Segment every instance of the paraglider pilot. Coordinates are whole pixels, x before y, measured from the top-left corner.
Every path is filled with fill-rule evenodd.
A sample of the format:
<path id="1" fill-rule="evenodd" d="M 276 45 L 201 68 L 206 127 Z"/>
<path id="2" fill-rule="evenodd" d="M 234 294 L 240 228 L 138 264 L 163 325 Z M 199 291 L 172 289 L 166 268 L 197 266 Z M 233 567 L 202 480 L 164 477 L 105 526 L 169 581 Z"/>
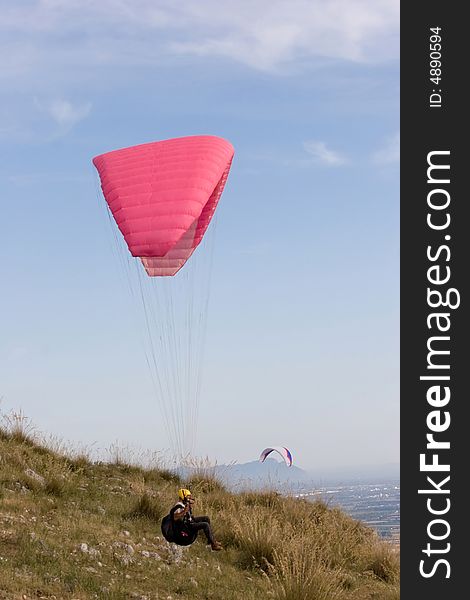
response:
<path id="1" fill-rule="evenodd" d="M 170 511 L 169 515 L 162 520 L 162 532 L 167 540 L 177 544 L 185 546 L 193 543 L 197 537 L 199 531 L 203 531 L 212 550 L 218 551 L 222 549 L 221 544 L 215 540 L 212 530 L 209 516 L 203 516 L 195 517 L 192 513 L 192 507 L 195 501 L 191 494 L 190 490 L 182 488 L 178 492 L 179 501 Z"/>

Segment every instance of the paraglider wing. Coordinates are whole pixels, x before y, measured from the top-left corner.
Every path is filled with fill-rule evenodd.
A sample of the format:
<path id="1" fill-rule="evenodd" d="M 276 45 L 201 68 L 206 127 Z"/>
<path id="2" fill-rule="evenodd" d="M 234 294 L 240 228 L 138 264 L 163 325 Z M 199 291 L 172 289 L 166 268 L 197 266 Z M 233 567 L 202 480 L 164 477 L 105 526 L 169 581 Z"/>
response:
<path id="1" fill-rule="evenodd" d="M 132 296 L 141 302 L 145 354 L 156 396 L 161 406 L 163 420 L 175 457 L 184 457 L 193 452 L 202 376 L 203 353 L 210 286 L 213 242 L 207 232 L 227 180 L 235 149 L 226 139 L 205 135 L 178 138 L 148 143 L 112 151 L 97 156 L 92 160 L 99 176 L 114 239 Z M 201 241 L 205 247 L 186 264 Z M 183 267 L 183 276 L 172 278 Z M 116 233 L 116 224 L 125 242 Z M 142 266 L 149 277 L 142 277 Z"/>
<path id="2" fill-rule="evenodd" d="M 269 447 L 263 450 L 260 456 L 259 461 L 264 462 L 268 455 L 272 453 L 272 452 L 276 452 L 281 455 L 288 467 L 292 466 L 293 461 L 291 452 L 287 448 L 279 446 Z"/>
<path id="3" fill-rule="evenodd" d="M 132 256 L 141 258 L 147 273 L 151 276 L 173 275 L 184 265 L 201 241 L 214 213 L 226 182 L 234 152 L 232 145 L 224 139 L 213 136 L 191 136 L 145 144 L 106 153 L 94 158 L 93 162 L 98 171 L 104 196 L 112 214 L 126 242 Z"/>

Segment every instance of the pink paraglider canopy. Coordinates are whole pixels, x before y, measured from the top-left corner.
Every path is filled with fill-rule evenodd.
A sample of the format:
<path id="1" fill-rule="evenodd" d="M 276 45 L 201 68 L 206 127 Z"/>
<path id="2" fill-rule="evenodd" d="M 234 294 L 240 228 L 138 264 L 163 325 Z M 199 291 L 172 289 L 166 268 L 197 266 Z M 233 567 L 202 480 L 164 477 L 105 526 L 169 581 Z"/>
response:
<path id="1" fill-rule="evenodd" d="M 276 446 L 274 447 L 269 447 L 263 450 L 259 458 L 260 462 L 264 462 L 268 455 L 272 453 L 272 452 L 276 452 L 281 455 L 287 465 L 288 466 L 292 466 L 293 461 L 291 452 L 286 447 Z"/>
<path id="2" fill-rule="evenodd" d="M 224 139 L 213 136 L 192 136 L 150 143 L 105 153 L 94 158 L 93 162 L 99 174 L 104 197 L 132 255 L 140 258 L 149 276 L 174 276 L 189 258 L 201 241 L 213 216 L 227 179 L 234 152 L 232 145 Z"/>

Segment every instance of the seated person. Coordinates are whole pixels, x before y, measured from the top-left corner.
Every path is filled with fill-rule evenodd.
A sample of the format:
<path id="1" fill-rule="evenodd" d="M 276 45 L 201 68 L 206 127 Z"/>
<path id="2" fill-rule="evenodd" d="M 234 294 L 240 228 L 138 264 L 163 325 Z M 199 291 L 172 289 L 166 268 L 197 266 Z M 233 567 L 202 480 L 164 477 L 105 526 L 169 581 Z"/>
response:
<path id="1" fill-rule="evenodd" d="M 180 545 L 189 545 L 193 543 L 198 535 L 199 531 L 203 531 L 212 550 L 218 551 L 222 549 L 221 544 L 214 539 L 209 517 L 205 516 L 194 517 L 192 513 L 192 507 L 195 501 L 188 489 L 183 488 L 178 491 L 179 501 L 170 511 L 170 515 L 173 533 L 173 542 Z"/>

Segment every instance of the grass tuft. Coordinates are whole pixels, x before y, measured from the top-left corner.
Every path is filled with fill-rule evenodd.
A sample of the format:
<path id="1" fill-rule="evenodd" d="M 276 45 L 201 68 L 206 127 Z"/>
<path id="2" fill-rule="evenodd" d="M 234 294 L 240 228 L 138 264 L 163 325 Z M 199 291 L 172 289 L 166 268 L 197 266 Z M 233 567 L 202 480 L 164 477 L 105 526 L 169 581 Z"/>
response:
<path id="1" fill-rule="evenodd" d="M 363 555 L 362 568 L 366 571 L 370 570 L 377 578 L 387 583 L 393 584 L 398 583 L 400 575 L 400 568 L 399 557 L 392 547 L 378 542 L 363 549 Z"/>
<path id="2" fill-rule="evenodd" d="M 153 498 L 150 497 L 145 491 L 139 498 L 130 512 L 126 514 L 126 517 L 132 519 L 141 518 L 145 518 L 159 523 L 167 511 Z"/>
<path id="3" fill-rule="evenodd" d="M 267 572 L 274 562 L 274 557 L 276 553 L 282 545 L 284 536 L 282 524 L 269 512 L 259 507 L 253 507 L 252 511 L 247 511 L 241 514 L 239 519 L 235 521 L 232 526 L 235 534 L 235 540 L 240 552 L 240 564 L 244 567 L 258 567 Z"/>
<path id="4" fill-rule="evenodd" d="M 35 442 L 36 428 L 30 419 L 21 411 L 13 411 L 13 410 L 8 413 L 1 413 L 0 426 L 3 439 L 11 440 L 19 443 L 32 444 Z"/>
<path id="5" fill-rule="evenodd" d="M 315 546 L 306 544 L 304 540 L 297 540 L 289 543 L 286 548 L 275 551 L 274 559 L 275 564 L 274 573 L 274 600 L 341 600 L 347 598 L 346 593 L 341 583 L 341 572 L 325 568 Z"/>

